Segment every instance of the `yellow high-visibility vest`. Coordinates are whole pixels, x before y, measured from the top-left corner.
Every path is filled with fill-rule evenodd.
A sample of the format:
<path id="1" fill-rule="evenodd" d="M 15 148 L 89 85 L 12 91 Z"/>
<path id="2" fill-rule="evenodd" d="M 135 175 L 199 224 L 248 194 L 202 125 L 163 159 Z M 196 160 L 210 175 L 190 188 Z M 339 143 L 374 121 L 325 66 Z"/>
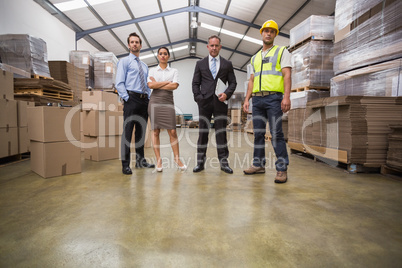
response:
<path id="1" fill-rule="evenodd" d="M 260 51 L 251 58 L 251 65 L 253 66 L 254 74 L 254 78 L 253 93 L 264 91 L 271 91 L 284 93 L 284 81 L 281 69 L 280 61 L 285 47 L 280 47 L 276 45 L 272 47 L 264 58 L 262 58 L 262 50 Z"/>

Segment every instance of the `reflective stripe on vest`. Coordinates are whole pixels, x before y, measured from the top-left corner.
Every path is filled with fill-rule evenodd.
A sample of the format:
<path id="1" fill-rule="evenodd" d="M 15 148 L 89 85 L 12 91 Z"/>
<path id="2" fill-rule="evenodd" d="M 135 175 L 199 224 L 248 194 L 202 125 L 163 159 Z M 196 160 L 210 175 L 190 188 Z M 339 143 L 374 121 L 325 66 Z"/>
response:
<path id="1" fill-rule="evenodd" d="M 262 50 L 252 57 L 251 62 L 254 72 L 254 82 L 253 93 L 264 91 L 273 91 L 280 92 L 284 93 L 284 89 L 283 78 L 280 63 L 281 58 L 283 51 L 286 48 L 284 47 L 273 46 L 264 58 L 262 58 Z"/>

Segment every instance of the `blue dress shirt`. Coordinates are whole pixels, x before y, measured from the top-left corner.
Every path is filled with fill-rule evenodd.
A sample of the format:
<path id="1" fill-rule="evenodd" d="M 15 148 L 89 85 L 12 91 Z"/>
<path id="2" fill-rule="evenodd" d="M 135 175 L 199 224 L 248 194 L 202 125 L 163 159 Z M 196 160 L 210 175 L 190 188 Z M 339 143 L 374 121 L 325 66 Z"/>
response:
<path id="1" fill-rule="evenodd" d="M 120 97 L 126 101 L 128 100 L 129 96 L 127 91 L 133 91 L 137 93 L 143 93 L 141 86 L 141 82 L 139 76 L 139 67 L 134 54 L 130 53 L 129 56 L 123 58 L 119 61 L 117 65 L 116 80 L 116 88 Z M 142 65 L 144 72 L 145 77 L 145 81 L 147 81 L 148 73 L 148 69 L 147 65 L 143 62 L 139 61 Z M 151 91 L 147 85 L 145 90 L 148 95 L 148 99 L 150 96 Z"/>

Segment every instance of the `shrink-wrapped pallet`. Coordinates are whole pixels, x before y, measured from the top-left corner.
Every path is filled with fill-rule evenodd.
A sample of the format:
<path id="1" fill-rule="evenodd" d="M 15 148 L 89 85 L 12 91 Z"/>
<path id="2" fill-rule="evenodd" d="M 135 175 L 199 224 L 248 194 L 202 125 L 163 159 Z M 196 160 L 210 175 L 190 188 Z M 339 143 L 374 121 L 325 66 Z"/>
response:
<path id="1" fill-rule="evenodd" d="M 50 77 L 47 55 L 47 47 L 46 43 L 43 39 L 39 38 L 26 34 L 6 34 L 4 35 L 0 35 L 0 54 L 1 62 L 23 70 L 31 74 L 37 74 L 35 75 Z"/>
<path id="2" fill-rule="evenodd" d="M 118 59 L 112 52 L 97 52 L 93 54 L 94 62 L 94 74 L 95 80 L 94 87 L 97 89 L 110 89 L 114 88 L 115 79 Z"/>
<path id="3" fill-rule="evenodd" d="M 332 41 L 311 41 L 292 52 L 292 89 L 304 87 L 330 87 L 330 80 L 333 76 L 333 45 Z"/>
<path id="4" fill-rule="evenodd" d="M 314 40 L 333 40 L 334 34 L 334 17 L 330 16 L 312 15 L 302 22 L 290 30 L 290 47 L 292 47 L 303 41 L 311 39 Z"/>

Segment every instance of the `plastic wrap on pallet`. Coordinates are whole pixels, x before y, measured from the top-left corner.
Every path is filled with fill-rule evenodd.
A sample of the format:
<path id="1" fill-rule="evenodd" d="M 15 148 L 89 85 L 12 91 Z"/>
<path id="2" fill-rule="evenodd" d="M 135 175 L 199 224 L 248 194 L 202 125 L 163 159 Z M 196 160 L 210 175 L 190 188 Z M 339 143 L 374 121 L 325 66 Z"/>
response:
<path id="1" fill-rule="evenodd" d="M 242 104 L 245 98 L 245 97 L 243 92 L 235 92 L 231 97 L 228 102 L 228 108 L 231 109 L 240 109 L 242 108 Z"/>
<path id="2" fill-rule="evenodd" d="M 313 39 L 324 40 L 333 40 L 334 34 L 334 16 L 325 16 L 313 15 L 308 18 L 290 30 L 290 48 L 301 42 L 309 38 Z"/>
<path id="3" fill-rule="evenodd" d="M 95 88 L 100 89 L 109 89 L 114 88 L 115 77 L 116 73 L 117 63 L 118 61 L 116 56 L 111 52 L 97 52 L 93 54 L 94 60 L 95 87 Z"/>
<path id="4" fill-rule="evenodd" d="M 8 34 L 4 35 L 0 35 L 0 54 L 1 62 L 21 69 L 32 74 L 43 76 L 50 77 L 49 66 L 48 68 L 47 49 L 46 43 L 43 39 L 24 34 Z"/>
<path id="5" fill-rule="evenodd" d="M 391 97 L 402 96 L 402 59 L 395 60 L 382 63 L 355 70 L 336 76 L 331 79 L 331 96 L 349 96 L 353 95 L 358 96 L 384 96 Z"/>
<path id="6" fill-rule="evenodd" d="M 77 50 L 75 51 L 70 51 L 69 58 L 70 63 L 79 68 L 81 68 L 85 70 L 85 75 L 86 87 L 94 87 L 94 66 L 93 57 L 90 53 L 89 51 L 81 51 Z"/>
<path id="7" fill-rule="evenodd" d="M 372 13 L 369 18 L 364 20 L 349 32 L 344 36 L 346 37 L 334 44 L 334 71 L 336 75 L 358 68 L 373 64 L 395 59 L 402 57 L 402 11 L 402 1 L 392 1 L 387 5 L 381 6 L 381 10 L 375 9 L 371 9 Z"/>
<path id="8" fill-rule="evenodd" d="M 308 86 L 313 87 L 315 86 L 320 87 L 330 87 L 330 79 L 334 76 L 333 67 L 333 45 L 332 41 L 311 41 L 292 52 L 292 89 Z"/>
<path id="9" fill-rule="evenodd" d="M 335 33 L 347 27 L 353 22 L 359 18 L 373 7 L 380 3 L 386 1 L 380 0 L 337 0 L 335 7 L 334 30 Z"/>
<path id="10" fill-rule="evenodd" d="M 329 97 L 331 92 L 327 91 L 307 90 L 305 91 L 297 92 L 293 92 L 290 94 L 291 104 L 291 109 L 304 108 L 306 107 L 307 102 L 316 99 L 328 97 Z"/>

